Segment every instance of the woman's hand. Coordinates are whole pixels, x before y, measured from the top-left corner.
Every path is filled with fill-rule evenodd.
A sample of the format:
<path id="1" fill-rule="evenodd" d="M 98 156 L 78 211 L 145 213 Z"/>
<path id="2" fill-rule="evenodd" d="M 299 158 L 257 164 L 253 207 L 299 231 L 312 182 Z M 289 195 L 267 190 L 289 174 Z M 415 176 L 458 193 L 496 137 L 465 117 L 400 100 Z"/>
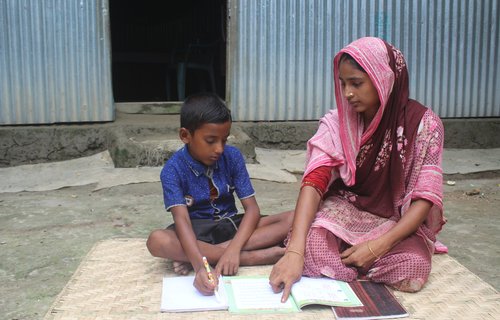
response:
<path id="1" fill-rule="evenodd" d="M 218 278 L 214 273 L 213 278 L 213 282 L 209 279 L 207 271 L 203 268 L 199 268 L 196 272 L 194 281 L 193 285 L 201 294 L 206 295 L 213 295 L 215 289 L 218 285 Z"/>
<path id="2" fill-rule="evenodd" d="M 304 268 L 304 254 L 307 235 L 320 203 L 321 197 L 314 187 L 306 185 L 302 187 L 296 205 L 290 239 L 288 243 L 288 248 L 284 255 L 274 266 L 270 275 L 269 280 L 272 290 L 276 293 L 283 291 L 281 301 L 286 302 L 290 294 L 292 285 L 300 279 Z"/>
<path id="3" fill-rule="evenodd" d="M 395 226 L 386 233 L 376 239 L 361 243 L 353 246 L 342 252 L 340 256 L 344 264 L 356 267 L 361 269 L 366 270 L 378 259 L 390 251 L 392 247 L 418 230 L 419 226 L 424 222 L 433 204 L 426 200 L 420 199 L 413 201 L 408 210 L 396 224 Z"/>
<path id="4" fill-rule="evenodd" d="M 293 252 L 287 252 L 274 266 L 270 275 L 269 280 L 272 290 L 276 293 L 283 291 L 281 302 L 286 302 L 290 294 L 291 288 L 294 283 L 300 280 L 302 273 L 304 265 L 304 260 L 303 256 L 297 253 Z"/>
<path id="5" fill-rule="evenodd" d="M 361 243 L 353 246 L 343 251 L 340 255 L 342 262 L 346 265 L 353 266 L 358 268 L 362 270 L 368 270 L 371 265 L 386 252 L 378 245 L 376 240 Z"/>

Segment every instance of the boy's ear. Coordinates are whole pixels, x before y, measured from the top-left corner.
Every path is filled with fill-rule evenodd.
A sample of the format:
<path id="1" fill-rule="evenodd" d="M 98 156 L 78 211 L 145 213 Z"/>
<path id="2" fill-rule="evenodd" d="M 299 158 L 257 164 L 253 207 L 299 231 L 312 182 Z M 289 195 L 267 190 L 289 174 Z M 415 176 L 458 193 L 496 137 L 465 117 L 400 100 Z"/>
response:
<path id="1" fill-rule="evenodd" d="M 185 128 L 180 128 L 179 132 L 179 136 L 182 142 L 186 144 L 188 144 L 190 142 L 191 138 L 191 134 L 189 130 Z"/>

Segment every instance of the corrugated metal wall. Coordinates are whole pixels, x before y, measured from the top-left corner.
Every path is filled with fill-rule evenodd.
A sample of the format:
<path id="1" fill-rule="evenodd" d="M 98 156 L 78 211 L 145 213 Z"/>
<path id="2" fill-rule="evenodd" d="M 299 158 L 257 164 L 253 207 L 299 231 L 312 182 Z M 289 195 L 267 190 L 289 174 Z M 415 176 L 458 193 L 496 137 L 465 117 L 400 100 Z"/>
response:
<path id="1" fill-rule="evenodd" d="M 332 83 L 332 60 L 335 53 L 351 41 L 363 36 L 378 36 L 392 43 L 403 51 L 408 62 L 410 75 L 411 96 L 430 106 L 442 117 L 500 117 L 500 59 L 499 0 L 415 0 L 411 1 L 385 0 L 229 0 L 230 28 L 229 37 L 228 93 L 227 98 L 235 119 L 244 121 L 259 120 L 302 120 L 317 119 L 334 106 Z"/>
<path id="2" fill-rule="evenodd" d="M 114 120 L 114 111 L 111 82 L 108 0 L 82 0 L 78 1 L 56 0 L 0 0 L 0 124 L 34 124 L 68 122 L 109 121 Z"/>

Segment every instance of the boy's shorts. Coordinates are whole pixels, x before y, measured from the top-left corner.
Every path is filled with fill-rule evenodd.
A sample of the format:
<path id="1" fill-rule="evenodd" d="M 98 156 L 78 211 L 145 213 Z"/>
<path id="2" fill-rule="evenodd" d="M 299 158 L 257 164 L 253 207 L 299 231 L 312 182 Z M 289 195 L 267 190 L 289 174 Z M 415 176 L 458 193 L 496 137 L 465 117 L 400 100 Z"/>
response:
<path id="1" fill-rule="evenodd" d="M 212 244 L 216 244 L 224 242 L 230 240 L 234 237 L 241 222 L 244 214 L 238 214 L 231 217 L 226 218 L 218 220 L 204 219 L 191 219 L 191 222 L 193 230 L 197 239 L 198 240 Z M 168 226 L 166 229 L 175 230 L 175 223 Z"/>

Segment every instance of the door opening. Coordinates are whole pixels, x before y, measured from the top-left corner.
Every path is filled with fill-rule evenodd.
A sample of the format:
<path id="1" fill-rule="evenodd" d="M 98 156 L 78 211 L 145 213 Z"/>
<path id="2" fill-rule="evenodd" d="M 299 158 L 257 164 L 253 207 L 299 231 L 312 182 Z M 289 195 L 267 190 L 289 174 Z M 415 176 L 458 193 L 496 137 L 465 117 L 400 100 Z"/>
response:
<path id="1" fill-rule="evenodd" d="M 173 1 L 156 0 L 144 1 L 120 0 L 109 0 L 112 49 L 112 71 L 113 91 L 115 102 L 146 102 L 181 101 L 190 94 L 205 91 L 215 92 L 225 100 L 227 0 L 195 0 Z"/>

